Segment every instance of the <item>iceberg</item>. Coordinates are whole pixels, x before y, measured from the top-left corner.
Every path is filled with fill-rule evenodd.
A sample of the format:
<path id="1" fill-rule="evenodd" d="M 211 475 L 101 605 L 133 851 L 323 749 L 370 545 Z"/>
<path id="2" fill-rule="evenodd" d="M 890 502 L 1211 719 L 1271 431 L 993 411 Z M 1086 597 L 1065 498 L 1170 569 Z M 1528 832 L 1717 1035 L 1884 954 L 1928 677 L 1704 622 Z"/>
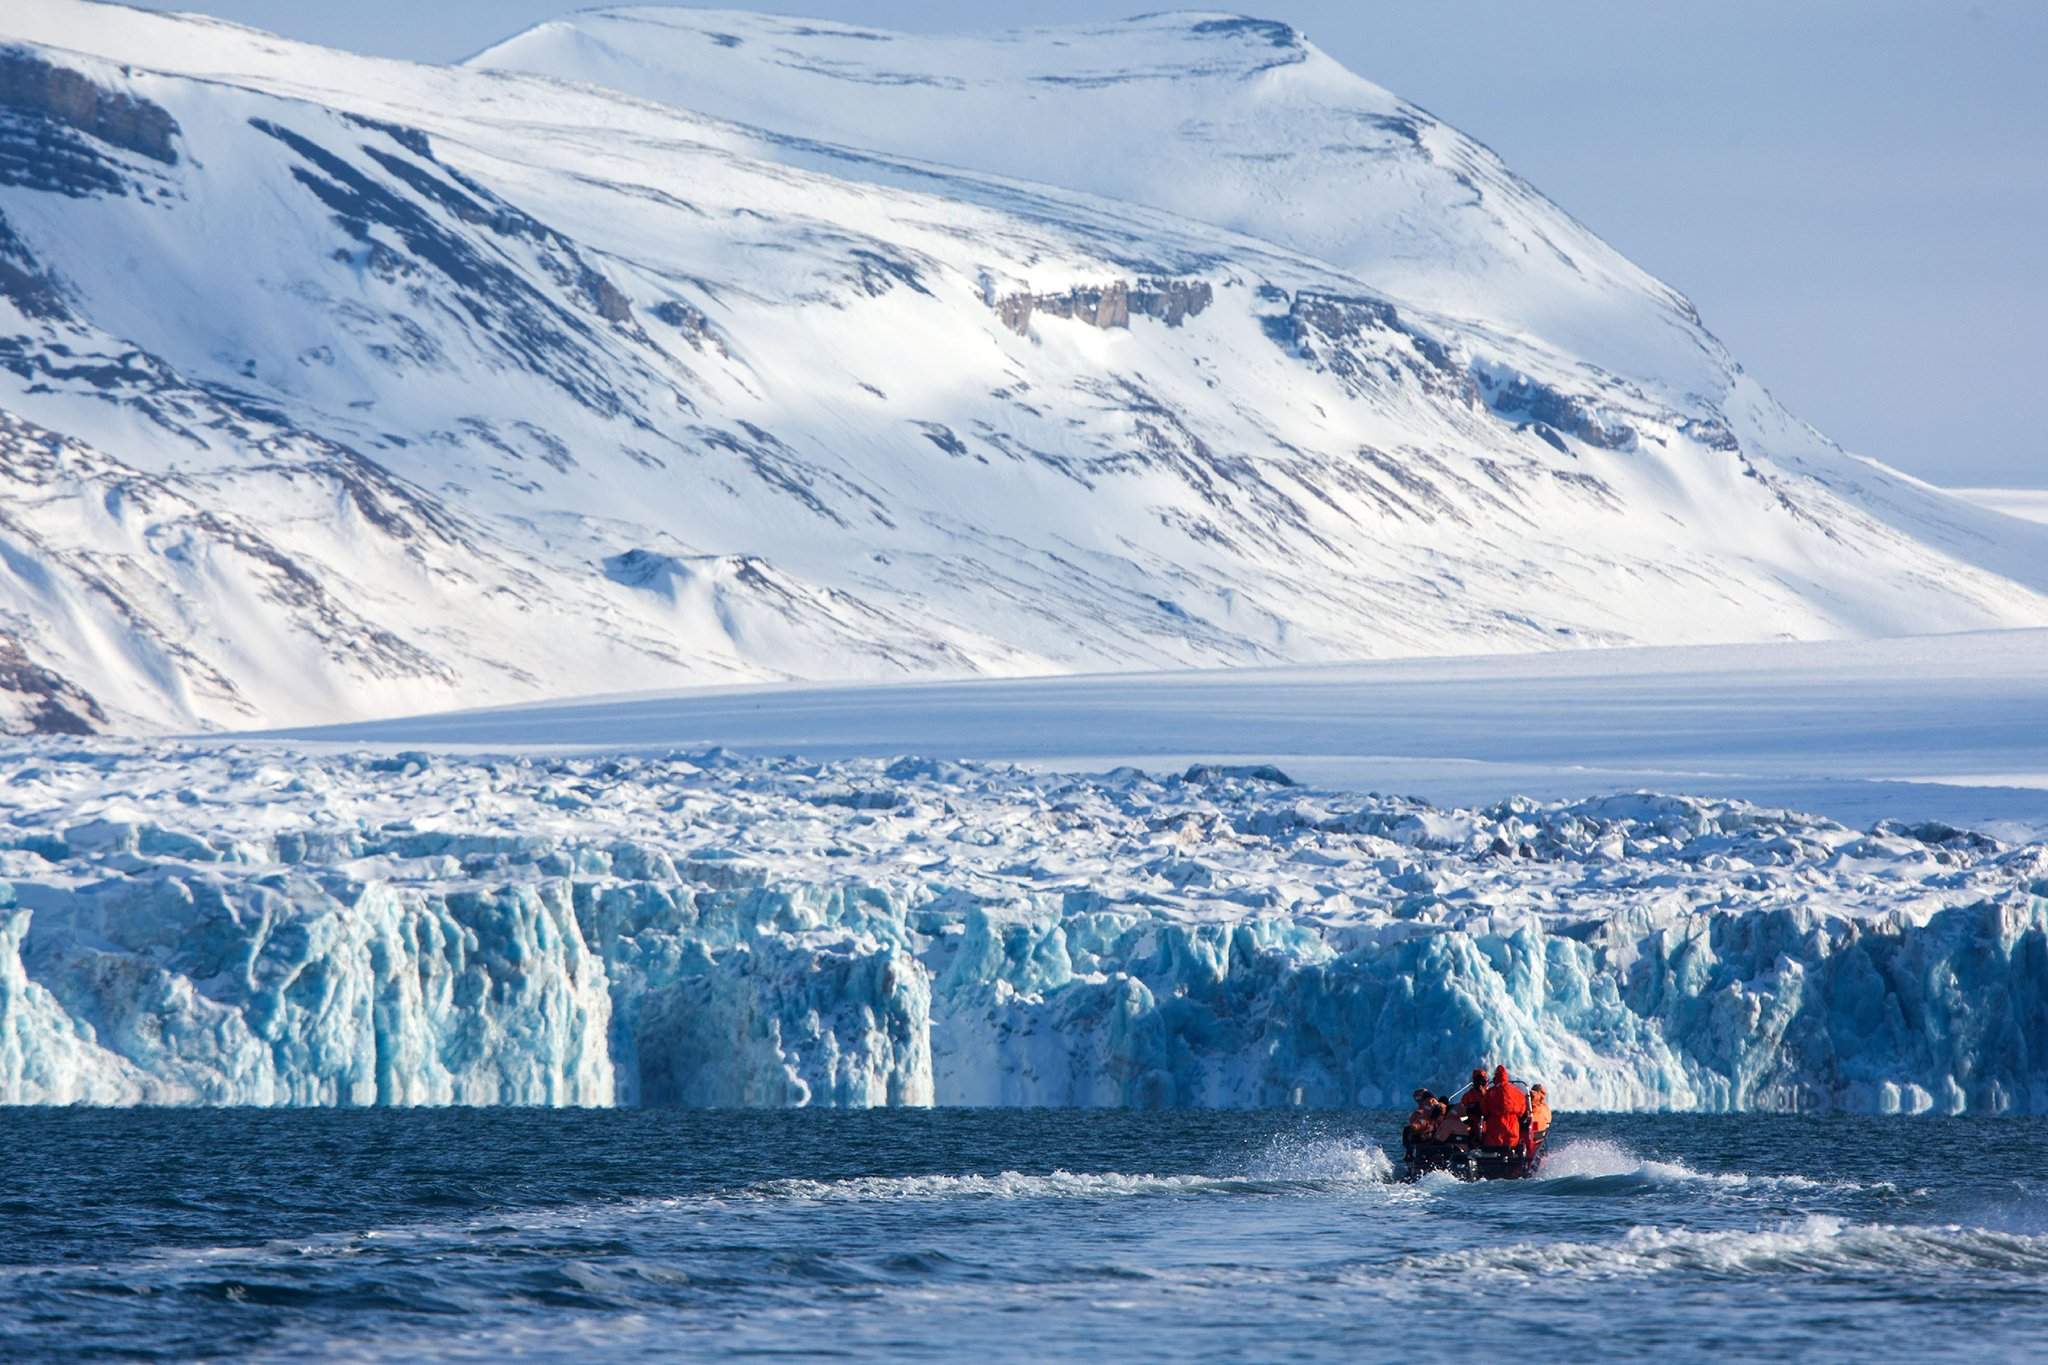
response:
<path id="1" fill-rule="evenodd" d="M 1065 775 L 919 760 L 812 763 L 711 753 L 556 759 L 302 753 L 245 745 L 30 742 L 0 760 L 0 1102 L 210 1104 L 1381 1106 L 1488 1061 L 1546 1081 L 1564 1108 L 1962 1112 L 2048 1111 L 2048 844 L 2011 845 L 1944 825 L 1848 827 L 1738 802 L 1643 794 L 1460 810 L 1282 784 L 1270 770 Z"/>

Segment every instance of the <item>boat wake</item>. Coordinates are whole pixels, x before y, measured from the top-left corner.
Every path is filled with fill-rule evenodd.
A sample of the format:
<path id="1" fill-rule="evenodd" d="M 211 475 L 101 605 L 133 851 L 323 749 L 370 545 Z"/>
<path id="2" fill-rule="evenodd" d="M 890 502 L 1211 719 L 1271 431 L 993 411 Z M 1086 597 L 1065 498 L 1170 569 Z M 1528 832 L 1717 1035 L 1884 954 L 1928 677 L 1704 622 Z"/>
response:
<path id="1" fill-rule="evenodd" d="M 1048 1173 L 942 1174 L 853 1178 L 827 1181 L 796 1179 L 765 1182 L 747 1192 L 759 1198 L 808 1200 L 1091 1199 L 1190 1194 L 1280 1194 L 1386 1185 L 1393 1175 L 1392 1162 L 1376 1144 L 1340 1139 L 1275 1139 L 1239 1171 L 1215 1174 L 1174 1174 L 1054 1171 Z"/>
<path id="2" fill-rule="evenodd" d="M 881 1177 L 859 1177 L 831 1180 L 790 1179 L 765 1182 L 746 1191 L 753 1197 L 774 1200 L 830 1201 L 903 1201 L 960 1199 L 1007 1200 L 1122 1197 L 1208 1192 L 1228 1188 L 1230 1180 L 1210 1176 L 1053 1170 L 1044 1174 L 1007 1171 L 991 1174 L 939 1174 Z"/>
<path id="3" fill-rule="evenodd" d="M 1272 1194 L 1330 1192 L 1391 1185 L 1395 1165 L 1377 1143 L 1337 1137 L 1281 1137 L 1266 1143 L 1237 1170 L 1215 1173 L 1078 1172 L 1062 1169 L 1041 1173 L 934 1174 L 825 1180 L 791 1179 L 765 1182 L 746 1191 L 753 1198 L 821 1200 L 1043 1199 L 1222 1193 Z M 1615 1197 L 1692 1188 L 1787 1192 L 1882 1192 L 1888 1188 L 1814 1179 L 1803 1175 L 1699 1171 L 1681 1162 L 1648 1158 L 1606 1139 L 1579 1139 L 1560 1144 L 1548 1157 L 1538 1177 L 1512 1183 L 1513 1189 L 1542 1195 Z M 1442 1172 L 1425 1175 L 1418 1187 L 1434 1191 L 1475 1188 Z"/>
<path id="4" fill-rule="evenodd" d="M 1863 1189 L 1851 1182 L 1818 1180 L 1798 1174 L 1759 1175 L 1741 1172 L 1702 1172 L 1680 1162 L 1642 1157 L 1622 1144 L 1603 1139 L 1579 1139 L 1561 1143 L 1547 1154 L 1540 1173 L 1526 1187 L 1546 1194 L 1620 1195 L 1686 1186 L 1715 1186 L 1729 1189 L 1826 1191 Z"/>
<path id="5" fill-rule="evenodd" d="M 1871 1276 L 1894 1280 L 1902 1274 L 1966 1273 L 2035 1277 L 2048 1272 L 2048 1238 L 1955 1224 L 1909 1225 L 1852 1222 L 1837 1216 L 1816 1214 L 1762 1229 L 1700 1231 L 1649 1227 L 1630 1228 L 1619 1240 L 1535 1242 L 1412 1258 L 1402 1264 L 1414 1271 L 1549 1282 L 1560 1275 L 1588 1279 L 1687 1274 L 1737 1278 L 1764 1276 Z"/>
<path id="6" fill-rule="evenodd" d="M 1274 1139 L 1250 1164 L 1249 1174 L 1256 1180 L 1316 1185 L 1381 1184 L 1393 1179 L 1394 1165 L 1380 1145 L 1348 1139 L 1319 1137 Z"/>

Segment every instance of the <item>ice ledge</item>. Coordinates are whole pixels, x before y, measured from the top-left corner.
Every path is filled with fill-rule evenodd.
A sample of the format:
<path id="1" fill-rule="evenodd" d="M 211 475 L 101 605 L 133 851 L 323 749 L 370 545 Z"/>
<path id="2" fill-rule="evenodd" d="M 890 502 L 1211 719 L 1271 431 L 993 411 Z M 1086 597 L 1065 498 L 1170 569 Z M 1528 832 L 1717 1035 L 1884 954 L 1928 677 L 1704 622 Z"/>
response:
<path id="1" fill-rule="evenodd" d="M 0 848 L 0 1100 L 8 1103 L 1369 1106 L 1395 1104 L 1413 1083 L 1447 1084 L 1482 1059 L 1546 1080 L 1565 1107 L 2048 1113 L 2048 847 L 2013 847 L 1940 826 L 1866 831 L 1736 804 L 1643 796 L 1460 812 L 1280 787 L 1248 776 L 1069 778 L 936 763 L 818 765 L 729 759 L 503 761 L 45 748 L 0 762 L 12 814 Z M 398 810 L 434 810 L 469 828 L 419 829 Z"/>

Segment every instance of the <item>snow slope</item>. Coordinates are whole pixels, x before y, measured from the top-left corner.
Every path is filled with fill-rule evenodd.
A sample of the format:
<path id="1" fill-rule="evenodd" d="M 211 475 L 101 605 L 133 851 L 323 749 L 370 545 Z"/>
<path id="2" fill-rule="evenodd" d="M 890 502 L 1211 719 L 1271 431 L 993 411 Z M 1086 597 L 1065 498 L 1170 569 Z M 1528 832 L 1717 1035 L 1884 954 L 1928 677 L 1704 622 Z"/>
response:
<path id="1" fill-rule="evenodd" d="M 39 740 L 0 755 L 0 1103 L 1379 1105 L 1487 1059 L 1547 1081 L 1561 1106 L 2041 1113 L 2048 1102 L 2048 844 L 2011 846 L 1941 825 L 1888 822 L 1862 833 L 1825 820 L 1735 803 L 1642 795 L 1461 810 L 1291 787 L 1272 769 L 1068 777 L 919 759 L 822 764 L 707 754 L 539 759 L 297 754 L 248 745 L 140 746 Z"/>
<path id="2" fill-rule="evenodd" d="M 656 92 L 711 115 L 547 75 L 398 64 L 297 45 L 216 21 L 63 0 L 15 0 L 0 16 L 0 708 L 9 727 L 69 731 L 287 725 L 678 683 L 1110 671 L 1661 642 L 1864 636 L 2048 624 L 2048 535 L 1841 453 L 1778 409 L 1662 287 L 1640 275 L 1456 133 L 1340 71 L 1291 32 L 1202 14 L 903 51 L 905 82 L 875 74 L 897 42 L 755 19 L 735 43 L 617 16 L 578 22 L 639 25 L 652 76 L 702 68 L 692 44 L 739 64 L 701 89 Z M 1133 182 L 1071 177 L 1071 130 L 1108 121 L 1128 140 L 1100 144 Z M 996 164 L 992 138 L 926 145 L 909 135 L 929 121 L 1004 127 L 1029 158 Z M 850 81 L 873 131 L 824 125 Z M 488 60 L 554 60 L 538 35 Z M 1177 200 L 1159 187 L 1200 182 L 1217 197 Z M 1213 136 L 1187 126 L 1191 107 L 1215 108 Z M 954 83 L 970 104 L 914 102 Z"/>

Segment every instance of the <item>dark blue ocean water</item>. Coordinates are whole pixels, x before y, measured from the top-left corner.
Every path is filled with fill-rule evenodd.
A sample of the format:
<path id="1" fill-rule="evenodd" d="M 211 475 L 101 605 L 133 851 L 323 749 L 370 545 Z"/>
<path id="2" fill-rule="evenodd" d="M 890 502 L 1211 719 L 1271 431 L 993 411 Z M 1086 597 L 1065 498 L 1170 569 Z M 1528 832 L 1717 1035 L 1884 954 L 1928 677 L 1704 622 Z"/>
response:
<path id="1" fill-rule="evenodd" d="M 1561 1116 L 1550 1175 L 1514 1185 L 1391 1184 L 1381 1148 L 1394 1116 L 1178 1112 L 0 1111 L 0 1357 L 557 1358 L 715 1357 L 1432 1359 L 1483 1349 L 1514 1361 L 1636 1358 L 2043 1359 L 2048 1343 L 2048 1123 L 1778 1117 Z"/>

